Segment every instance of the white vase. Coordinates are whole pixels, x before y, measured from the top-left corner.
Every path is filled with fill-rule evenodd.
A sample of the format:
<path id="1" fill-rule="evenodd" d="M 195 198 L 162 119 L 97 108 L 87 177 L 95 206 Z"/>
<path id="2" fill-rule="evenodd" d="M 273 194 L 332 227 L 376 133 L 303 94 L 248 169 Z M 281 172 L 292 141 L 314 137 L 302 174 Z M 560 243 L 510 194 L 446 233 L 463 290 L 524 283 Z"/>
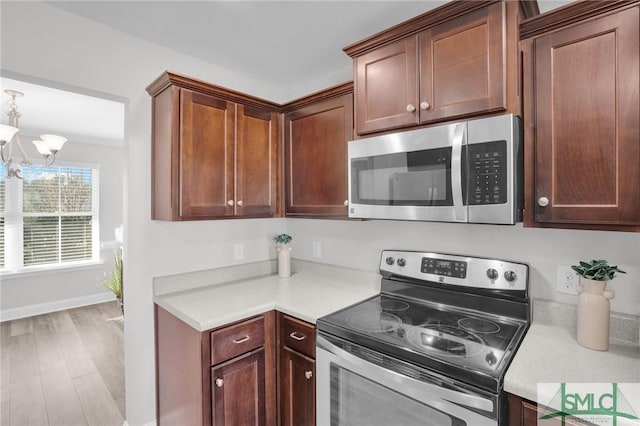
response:
<path id="1" fill-rule="evenodd" d="M 609 300 L 614 297 L 614 293 L 605 289 L 607 281 L 597 281 L 581 278 L 581 284 L 578 288 L 579 297 L 577 309 L 577 341 L 580 345 L 594 350 L 607 351 L 609 346 L 610 304 Z"/>
<path id="2" fill-rule="evenodd" d="M 277 244 L 278 260 L 278 273 L 279 277 L 284 278 L 289 278 L 291 275 L 291 252 L 292 248 L 287 244 Z"/>

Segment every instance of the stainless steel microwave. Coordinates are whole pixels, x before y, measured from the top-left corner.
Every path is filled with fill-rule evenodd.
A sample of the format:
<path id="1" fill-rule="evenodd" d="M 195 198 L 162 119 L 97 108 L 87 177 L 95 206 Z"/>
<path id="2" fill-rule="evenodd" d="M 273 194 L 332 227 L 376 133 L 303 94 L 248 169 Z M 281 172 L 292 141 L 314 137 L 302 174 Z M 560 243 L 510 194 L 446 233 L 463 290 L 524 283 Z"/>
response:
<path id="1" fill-rule="evenodd" d="M 498 224 L 514 224 L 522 220 L 523 183 L 522 123 L 516 115 L 502 115 L 356 140 L 348 142 L 349 204 L 349 217 L 360 218 Z"/>

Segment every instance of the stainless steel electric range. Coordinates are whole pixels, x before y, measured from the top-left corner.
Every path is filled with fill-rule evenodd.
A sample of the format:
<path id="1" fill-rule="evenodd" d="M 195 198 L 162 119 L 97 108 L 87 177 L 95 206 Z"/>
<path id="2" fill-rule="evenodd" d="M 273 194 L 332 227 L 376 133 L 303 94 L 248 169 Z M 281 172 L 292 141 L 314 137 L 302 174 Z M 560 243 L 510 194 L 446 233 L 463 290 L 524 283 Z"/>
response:
<path id="1" fill-rule="evenodd" d="M 502 386 L 505 372 L 529 325 L 528 266 L 522 263 L 466 256 L 406 251 L 384 250 L 379 264 L 382 277 L 381 294 L 317 320 L 316 368 L 317 386 L 317 425 L 322 426 L 378 426 L 450 425 L 461 426 L 506 425 L 507 408 Z"/>

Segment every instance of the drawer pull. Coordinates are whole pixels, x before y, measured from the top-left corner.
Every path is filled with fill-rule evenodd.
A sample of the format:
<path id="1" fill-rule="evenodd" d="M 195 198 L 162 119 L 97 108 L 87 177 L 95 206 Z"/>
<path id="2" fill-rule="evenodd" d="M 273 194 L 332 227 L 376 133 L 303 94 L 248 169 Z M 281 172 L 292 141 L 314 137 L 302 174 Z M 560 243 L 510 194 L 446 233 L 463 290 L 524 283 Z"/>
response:
<path id="1" fill-rule="evenodd" d="M 303 335 L 302 336 L 298 335 L 297 332 L 292 332 L 289 336 L 295 340 L 300 341 L 304 340 L 307 337 Z"/>
<path id="2" fill-rule="evenodd" d="M 313 376 L 313 372 L 309 370 L 310 371 L 306 371 L 305 374 L 306 379 L 310 380 Z"/>
<path id="3" fill-rule="evenodd" d="M 243 343 L 249 340 L 251 338 L 247 335 L 242 338 L 238 339 L 234 339 L 233 342 L 234 344 L 238 344 Z"/>
<path id="4" fill-rule="evenodd" d="M 215 385 L 219 388 L 223 386 L 223 382 L 224 382 L 222 378 L 216 378 L 215 383 Z"/>

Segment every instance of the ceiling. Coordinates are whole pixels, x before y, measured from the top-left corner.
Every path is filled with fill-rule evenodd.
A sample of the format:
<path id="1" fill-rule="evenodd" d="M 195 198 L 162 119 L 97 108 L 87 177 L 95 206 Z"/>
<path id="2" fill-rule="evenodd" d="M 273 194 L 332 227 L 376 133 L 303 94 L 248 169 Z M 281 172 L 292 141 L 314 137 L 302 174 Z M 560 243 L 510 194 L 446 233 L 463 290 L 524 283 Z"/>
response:
<path id="1" fill-rule="evenodd" d="M 256 79 L 286 92 L 293 87 L 306 87 L 310 82 L 322 80 L 321 76 L 348 76 L 334 82 L 338 83 L 350 77 L 352 62 L 342 48 L 440 5 L 447 0 L 381 1 L 340 1 L 336 0 L 306 1 L 245 1 L 239 0 L 217 1 L 91 1 L 48 1 L 49 4 L 132 35 Z M 124 124 L 124 107 L 121 103 L 14 80 L 2 77 L 0 87 L 21 90 L 27 95 L 18 101 L 22 112 L 21 127 L 34 133 L 41 131 L 62 134 L 74 141 L 122 145 Z M 542 13 L 568 2 L 564 0 L 538 0 Z M 7 96 L 2 92 L 3 122 L 5 118 Z"/>
<path id="2" fill-rule="evenodd" d="M 49 3 L 70 12 L 91 19 L 129 34 L 254 78 L 276 87 L 304 86 L 305 81 L 317 80 L 319 76 L 334 74 L 341 70 L 348 70 L 352 63 L 342 48 L 443 4 L 447 0 L 381 1 L 237 1 L 54 1 Z M 568 1 L 542 0 L 538 2 L 543 12 Z"/>

